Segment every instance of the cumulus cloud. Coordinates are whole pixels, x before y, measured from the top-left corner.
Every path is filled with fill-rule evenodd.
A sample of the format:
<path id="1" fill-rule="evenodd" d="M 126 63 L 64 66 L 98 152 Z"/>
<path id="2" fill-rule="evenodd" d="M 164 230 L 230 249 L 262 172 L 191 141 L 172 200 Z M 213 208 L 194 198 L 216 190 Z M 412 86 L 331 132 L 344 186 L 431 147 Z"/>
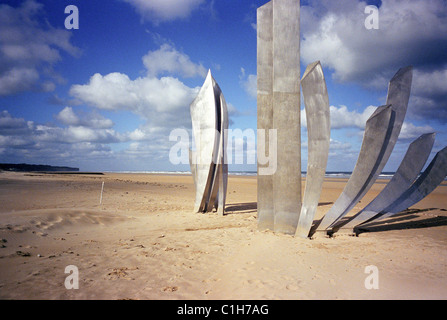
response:
<path id="1" fill-rule="evenodd" d="M 71 124 L 65 127 L 61 127 L 53 124 L 40 124 L 20 118 L 12 116 L 8 111 L 4 110 L 0 112 L 0 153 L 3 161 L 8 162 L 15 162 L 20 161 L 36 163 L 53 164 L 59 164 L 79 166 L 79 163 L 94 162 L 99 159 L 104 160 L 110 160 L 115 157 L 111 149 L 110 144 L 129 141 L 128 133 L 119 133 L 112 129 L 99 126 L 93 120 L 89 123 L 74 113 L 71 109 L 66 108 L 57 115 L 59 119 Z M 99 117 L 105 121 L 109 120 Z"/>
<path id="2" fill-rule="evenodd" d="M 30 90 L 34 87 L 39 79 L 39 74 L 37 70 L 30 68 L 26 68 L 14 67 L 0 74 L 0 96 L 8 95 Z"/>
<path id="3" fill-rule="evenodd" d="M 408 115 L 414 119 L 436 119 L 442 122 L 447 121 L 447 90 L 445 85 L 447 72 L 447 18 L 447 3 L 443 0 L 383 0 L 379 10 L 379 30 L 369 30 L 365 28 L 364 23 L 367 16 L 364 12 L 367 2 L 354 0 L 343 0 L 337 1 L 317 0 L 302 6 L 301 17 L 302 36 L 301 55 L 303 62 L 307 64 L 319 59 L 323 66 L 334 70 L 333 78 L 339 81 L 360 83 L 369 88 L 376 89 L 385 86 L 397 70 L 408 65 L 414 65 L 414 80 Z"/>
<path id="4" fill-rule="evenodd" d="M 92 113 L 85 115 L 81 117 L 75 113 L 71 107 L 66 107 L 56 115 L 56 119 L 57 119 L 63 124 L 71 126 L 84 126 L 92 128 L 104 129 L 108 129 L 114 126 L 113 122 L 109 119 L 104 118 L 103 116 L 97 113 Z"/>
<path id="5" fill-rule="evenodd" d="M 94 120 L 89 120 L 85 121 L 79 118 L 72 112 L 71 108 L 65 108 L 56 116 L 65 122 L 65 124 L 70 123 L 67 127 L 60 127 L 55 125 L 43 124 L 37 124 L 32 121 L 26 121 L 25 119 L 13 117 L 9 112 L 5 110 L 0 113 L 0 135 L 4 141 L 8 140 L 16 140 L 19 138 L 28 141 L 28 144 L 35 144 L 41 142 L 73 143 L 80 142 L 95 142 L 108 143 L 125 141 L 125 135 L 120 134 L 104 125 L 100 125 Z M 100 120 L 110 126 L 109 119 L 100 117 Z M 1 144 L 0 146 L 6 146 Z"/>
<path id="6" fill-rule="evenodd" d="M 80 54 L 80 50 L 70 42 L 71 33 L 64 29 L 53 28 L 45 18 L 44 6 L 33 0 L 27 0 L 17 7 L 12 7 L 5 4 L 0 4 L 0 29 L 2 33 L 0 40 L 0 95 L 10 95 L 29 90 L 50 91 L 55 89 L 54 81 L 59 81 L 59 75 L 48 75 L 48 72 L 43 72 L 44 69 L 50 69 L 56 63 L 60 61 L 62 51 L 76 57 Z"/>
<path id="7" fill-rule="evenodd" d="M 350 110 L 345 106 L 330 106 L 331 124 L 331 130 L 344 129 L 359 129 L 357 137 L 361 137 L 365 128 L 368 119 L 373 114 L 377 107 L 373 106 L 368 106 L 361 112 L 354 110 Z M 429 125 L 418 126 L 411 122 L 405 121 L 402 126 L 402 128 L 399 136 L 399 140 L 405 142 L 416 138 L 425 133 L 435 132 L 435 130 Z M 335 140 L 331 140 L 331 152 L 336 150 L 345 149 L 349 149 L 352 145 L 349 143 L 343 143 Z M 301 124 L 303 128 L 307 128 L 305 109 L 301 109 Z M 303 131 L 304 135 L 306 135 L 307 131 Z"/>
<path id="8" fill-rule="evenodd" d="M 330 151 L 340 150 L 344 150 L 343 151 L 351 149 L 352 146 L 351 143 L 342 142 L 334 139 L 330 139 Z"/>
<path id="9" fill-rule="evenodd" d="M 198 92 L 199 88 L 190 88 L 177 79 L 170 77 L 163 77 L 159 79 L 154 77 L 142 77 L 132 80 L 125 74 L 119 73 L 111 73 L 104 76 L 100 74 L 96 74 L 92 76 L 87 84 L 81 85 L 73 85 L 69 91 L 71 95 L 86 104 L 100 109 L 109 110 L 127 110 L 144 117 L 145 119 L 149 119 L 157 114 L 160 116 L 164 113 L 172 113 L 182 109 L 186 109 L 193 100 Z"/>
<path id="10" fill-rule="evenodd" d="M 189 16 L 193 10 L 197 9 L 206 0 L 183 0 L 179 1 L 175 0 L 123 0 L 127 2 L 132 5 L 141 16 L 144 20 L 151 21 L 156 24 L 164 21 L 168 21 L 185 18 Z"/>
<path id="11" fill-rule="evenodd" d="M 22 118 L 16 118 L 10 115 L 9 111 L 3 110 L 5 111 L 0 112 L 0 135 L 5 136 L 9 136 L 28 135 L 31 131 L 34 125 L 33 121 L 26 121 Z"/>
<path id="12" fill-rule="evenodd" d="M 424 119 L 433 119 L 444 123 L 447 119 L 447 65 L 446 68 L 432 71 L 415 70 L 413 78 L 412 95 L 410 98 L 409 113 L 411 117 L 419 120 Z"/>
<path id="13" fill-rule="evenodd" d="M 376 109 L 378 107 L 372 106 L 368 106 L 361 112 L 354 110 L 350 111 L 347 106 L 342 106 L 337 107 L 335 106 L 330 106 L 330 111 L 331 129 L 356 128 L 361 129 L 365 129 L 366 122 Z M 301 126 L 307 128 L 307 122 L 305 109 L 301 109 Z"/>
<path id="14" fill-rule="evenodd" d="M 202 65 L 191 61 L 186 54 L 178 52 L 172 45 L 162 44 L 158 50 L 148 52 L 142 60 L 147 70 L 147 76 L 132 79 L 125 74 L 117 72 L 104 75 L 94 74 L 86 84 L 73 85 L 70 89 L 69 94 L 82 103 L 102 110 L 129 111 L 141 117 L 146 123 L 131 135 L 139 140 L 150 136 L 169 136 L 168 132 L 174 128 L 191 126 L 189 111 L 189 106 L 198 94 L 200 87 L 189 87 L 177 78 L 170 75 L 175 74 L 180 74 L 184 76 L 206 76 L 206 70 Z M 169 72 L 169 76 L 156 77 L 160 75 Z"/>
<path id="15" fill-rule="evenodd" d="M 191 123 L 189 106 L 198 94 L 200 87 L 190 87 L 184 84 L 179 78 L 174 78 L 174 73 L 183 77 L 206 76 L 206 70 L 202 65 L 194 62 L 186 54 L 179 52 L 172 44 L 162 44 L 158 50 L 150 51 L 143 57 L 142 62 L 146 69 L 146 75 L 132 79 L 124 73 L 116 72 L 103 75 L 98 73 L 92 75 L 87 83 L 72 85 L 69 91 L 70 95 L 81 104 L 100 110 L 108 110 L 118 112 L 130 112 L 140 117 L 144 122 L 132 131 L 119 134 L 110 130 L 107 120 L 90 115 L 81 117 L 70 107 L 65 107 L 55 118 L 67 127 L 65 129 L 72 139 L 77 139 L 81 141 L 96 141 L 103 142 L 115 139 L 119 142 L 127 142 L 127 147 L 123 150 L 114 154 L 116 156 L 131 157 L 134 161 L 142 161 L 141 157 L 156 159 L 166 158 L 172 145 L 168 138 L 171 130 L 178 128 L 191 128 Z M 92 122 L 94 119 L 97 124 L 103 124 L 102 130 Z M 230 113 L 235 111 L 230 108 Z"/>
<path id="16" fill-rule="evenodd" d="M 241 72 L 239 76 L 239 82 L 241 86 L 247 94 L 251 97 L 256 99 L 257 95 L 257 75 L 251 74 L 246 75 L 245 69 L 241 67 Z"/>
<path id="17" fill-rule="evenodd" d="M 357 80 L 367 82 L 373 77 L 384 75 L 388 78 L 399 68 L 407 65 L 424 66 L 435 66 L 447 62 L 444 53 L 447 49 L 447 21 L 445 17 L 447 6 L 444 0 L 432 0 L 428 1 L 416 0 L 411 1 L 401 0 L 383 0 L 379 12 L 380 26 L 378 30 L 369 30 L 365 28 L 364 22 L 367 15 L 363 13 L 367 3 L 354 0 L 345 0 L 336 2 L 320 0 L 303 7 L 303 21 L 302 57 L 305 62 L 309 63 L 318 59 L 325 65 L 335 70 L 334 76 L 338 79 L 345 81 Z"/>
<path id="18" fill-rule="evenodd" d="M 161 45 L 160 49 L 153 51 L 149 51 L 143 58 L 143 63 L 147 70 L 148 76 L 156 77 L 157 76 L 168 73 L 172 75 L 177 73 L 184 77 L 191 77 L 198 76 L 205 77 L 207 72 L 206 68 L 201 64 L 194 63 L 190 60 L 189 56 L 176 50 L 172 45 L 166 43 Z"/>
<path id="19" fill-rule="evenodd" d="M 423 134 L 435 132 L 435 131 L 431 126 L 427 125 L 421 126 L 417 126 L 412 123 L 408 122 L 404 122 L 399 136 L 399 139 L 404 140 L 413 140 L 417 138 Z"/>

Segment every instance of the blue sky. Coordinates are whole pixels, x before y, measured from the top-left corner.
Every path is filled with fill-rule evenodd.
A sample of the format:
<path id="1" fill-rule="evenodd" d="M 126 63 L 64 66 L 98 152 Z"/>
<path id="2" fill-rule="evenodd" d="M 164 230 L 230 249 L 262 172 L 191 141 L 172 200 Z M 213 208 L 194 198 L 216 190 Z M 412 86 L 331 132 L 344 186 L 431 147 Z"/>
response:
<path id="1" fill-rule="evenodd" d="M 17 0 L 1 2 L 0 7 L 0 162 L 47 164 L 74 166 L 86 171 L 126 171 L 189 170 L 189 165 L 174 165 L 169 162 L 169 150 L 175 143 L 169 140 L 169 133 L 176 128 L 191 128 L 189 108 L 209 68 L 221 88 L 230 109 L 230 129 L 256 129 L 256 8 L 268 2 L 263 0 L 134 0 L 83 1 Z M 333 0 L 305 1 L 301 0 L 301 74 L 309 63 L 320 60 L 325 72 L 331 108 L 331 146 L 328 171 L 352 171 L 359 154 L 365 122 L 371 113 L 385 102 L 388 82 L 399 68 L 414 65 L 413 87 L 408 110 L 399 140 L 385 170 L 392 171 L 397 168 L 409 144 L 423 133 L 436 132 L 437 136 L 432 155 L 447 145 L 447 7 L 445 0 L 385 0 L 381 1 Z M 364 25 L 366 5 L 379 6 L 379 29 L 367 30 Z M 79 29 L 66 30 L 64 23 L 68 15 L 64 11 L 67 5 L 76 5 L 79 11 Z M 306 127 L 302 122 L 303 169 L 307 166 Z M 256 170 L 255 164 L 230 165 L 230 170 Z"/>

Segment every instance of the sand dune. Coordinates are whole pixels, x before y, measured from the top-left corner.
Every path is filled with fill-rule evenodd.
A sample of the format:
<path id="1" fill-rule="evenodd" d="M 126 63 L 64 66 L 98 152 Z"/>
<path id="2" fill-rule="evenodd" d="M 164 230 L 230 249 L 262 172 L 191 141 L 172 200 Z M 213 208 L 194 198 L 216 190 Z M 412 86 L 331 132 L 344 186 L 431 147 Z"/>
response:
<path id="1" fill-rule="evenodd" d="M 334 238 L 317 237 L 312 240 L 256 231 L 256 177 L 231 176 L 228 183 L 227 216 L 220 217 L 215 214 L 197 214 L 192 212 L 194 190 L 192 178 L 186 175 L 108 174 L 103 176 L 7 173 L 3 172 L 0 176 L 0 299 L 297 299 L 447 299 L 447 186 L 441 186 L 427 198 L 409 210 L 371 227 L 357 237 L 342 233 Z M 341 192 L 346 180 L 326 180 L 316 218 L 321 218 Z M 75 265 L 79 271 L 79 290 L 67 290 L 64 284 L 66 277 L 65 266 Z M 375 265 L 379 273 L 379 289 L 367 289 L 365 267 Z M 379 181 L 352 212 L 358 211 L 383 188 L 384 183 Z M 99 204 L 101 185 L 104 180 L 103 204 Z"/>

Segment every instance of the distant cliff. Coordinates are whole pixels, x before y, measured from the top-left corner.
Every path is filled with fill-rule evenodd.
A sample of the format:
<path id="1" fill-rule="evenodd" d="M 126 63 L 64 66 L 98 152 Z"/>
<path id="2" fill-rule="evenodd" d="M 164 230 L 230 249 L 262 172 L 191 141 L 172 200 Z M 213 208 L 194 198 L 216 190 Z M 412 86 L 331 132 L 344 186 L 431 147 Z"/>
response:
<path id="1" fill-rule="evenodd" d="M 64 167 L 52 166 L 48 165 L 44 165 L 24 164 L 25 163 L 19 164 L 7 164 L 1 163 L 0 166 L 0 170 L 6 171 L 27 172 L 43 172 L 47 171 L 54 172 L 60 171 L 69 172 L 78 172 L 80 168 Z"/>

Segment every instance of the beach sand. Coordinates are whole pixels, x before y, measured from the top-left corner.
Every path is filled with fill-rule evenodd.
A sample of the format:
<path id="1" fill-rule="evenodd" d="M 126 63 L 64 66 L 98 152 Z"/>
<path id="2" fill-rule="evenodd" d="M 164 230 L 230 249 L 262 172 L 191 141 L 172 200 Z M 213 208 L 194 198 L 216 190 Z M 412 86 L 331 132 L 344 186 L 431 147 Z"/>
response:
<path id="1" fill-rule="evenodd" d="M 341 233 L 332 238 L 320 235 L 310 240 L 285 235 L 257 231 L 256 210 L 256 177 L 229 176 L 226 215 L 193 213 L 194 185 L 191 175 L 126 174 L 108 173 L 103 175 L 18 173 L 0 172 L 0 299 L 242 299 L 246 300 L 271 299 L 447 299 L 447 183 L 443 182 L 432 194 L 409 210 L 357 236 Z M 340 179 L 327 179 L 324 184 L 316 218 L 321 218 L 340 194 L 347 180 Z M 379 180 L 350 214 L 357 212 L 371 200 L 386 184 Z M 66 289 L 65 280 L 75 274 L 65 272 L 67 266 L 76 266 L 79 278 L 79 289 Z M 378 288 L 367 289 L 373 275 Z M 369 274 L 367 266 L 375 266 L 376 273 Z M 104 188 L 101 206 L 100 201 L 102 181 Z"/>

